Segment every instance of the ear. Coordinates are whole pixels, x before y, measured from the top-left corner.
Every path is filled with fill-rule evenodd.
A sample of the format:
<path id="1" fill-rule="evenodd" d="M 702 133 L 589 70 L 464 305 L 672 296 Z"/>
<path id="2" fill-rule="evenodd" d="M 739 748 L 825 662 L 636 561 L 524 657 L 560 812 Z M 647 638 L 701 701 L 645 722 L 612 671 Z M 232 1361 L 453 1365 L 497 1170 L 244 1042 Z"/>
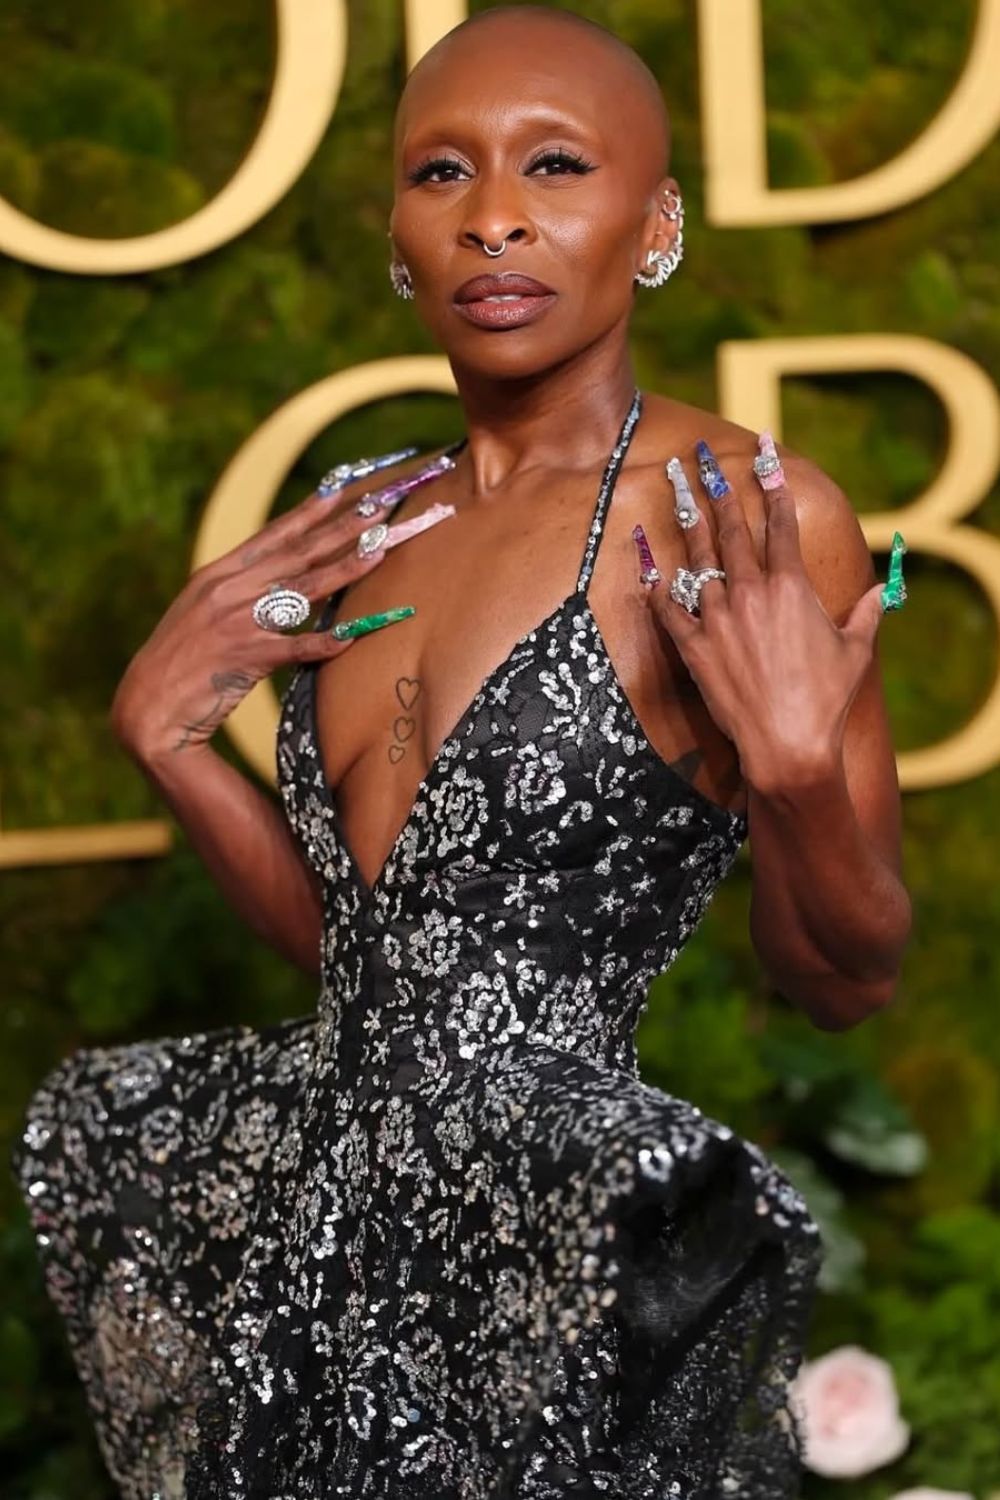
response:
<path id="1" fill-rule="evenodd" d="M 678 182 L 671 176 L 667 176 L 657 185 L 647 227 L 652 232 L 644 243 L 643 260 L 650 249 L 655 249 L 667 254 L 672 249 L 683 224 L 683 205 Z"/>

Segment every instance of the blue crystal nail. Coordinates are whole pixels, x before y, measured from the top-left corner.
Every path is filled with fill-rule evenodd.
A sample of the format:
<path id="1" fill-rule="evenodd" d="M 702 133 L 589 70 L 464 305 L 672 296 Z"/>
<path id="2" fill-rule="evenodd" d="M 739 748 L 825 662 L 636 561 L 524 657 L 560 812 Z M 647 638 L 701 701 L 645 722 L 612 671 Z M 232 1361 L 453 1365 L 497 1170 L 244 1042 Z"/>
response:
<path id="1" fill-rule="evenodd" d="M 730 493 L 730 488 L 709 445 L 703 440 L 699 440 L 695 448 L 698 472 L 701 483 L 712 500 L 718 500 Z"/>
<path id="2" fill-rule="evenodd" d="M 409 447 L 374 458 L 363 458 L 350 463 L 339 464 L 325 474 L 317 485 L 317 493 L 324 498 L 329 498 L 338 493 L 350 482 L 402 461 L 413 456 L 419 451 L 417 447 Z"/>

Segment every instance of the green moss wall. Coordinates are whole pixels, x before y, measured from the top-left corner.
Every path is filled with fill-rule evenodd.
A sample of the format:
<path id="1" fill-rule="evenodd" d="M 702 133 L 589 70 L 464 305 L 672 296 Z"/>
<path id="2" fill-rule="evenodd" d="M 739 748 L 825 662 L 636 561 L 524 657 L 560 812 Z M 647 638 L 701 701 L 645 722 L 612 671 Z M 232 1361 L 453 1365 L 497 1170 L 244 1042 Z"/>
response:
<path id="1" fill-rule="evenodd" d="M 0 259 L 0 756 L 4 826 L 32 827 L 158 815 L 153 795 L 111 742 L 106 708 L 125 664 L 184 580 L 200 511 L 226 460 L 278 404 L 331 371 L 377 357 L 432 350 L 409 307 L 392 296 L 386 276 L 391 114 L 404 69 L 400 6 L 387 0 L 352 0 L 349 65 L 337 112 L 321 147 L 293 191 L 244 237 L 193 263 L 141 276 L 76 278 Z M 918 1482 L 986 1495 L 1000 1486 L 1000 1196 L 998 1190 L 1000 1063 L 997 842 L 1000 772 L 963 785 L 906 797 L 906 860 L 918 921 L 900 995 L 892 1008 L 852 1034 L 822 1035 L 761 984 L 746 937 L 746 867 L 721 892 L 699 939 L 654 993 L 640 1034 L 645 1075 L 750 1134 L 786 1164 L 823 1222 L 829 1255 L 810 1353 L 855 1340 L 891 1360 L 914 1441 L 893 1468 L 847 1484 L 807 1478 L 807 1496 L 877 1500 Z M 212 197 L 231 175 L 254 132 L 269 86 L 274 30 L 268 6 L 243 0 L 4 1 L 0 6 L 0 196 L 51 226 L 111 238 L 165 227 Z M 677 173 L 687 196 L 688 258 L 669 291 L 639 297 L 633 340 L 640 383 L 713 406 L 714 347 L 722 338 L 899 330 L 924 334 L 965 351 L 994 373 L 1000 364 L 1000 223 L 996 218 L 997 144 L 934 195 L 876 221 L 815 229 L 719 230 L 704 226 L 693 0 L 584 0 L 572 8 L 618 30 L 653 66 L 675 111 Z M 245 935 L 181 840 L 164 859 L 5 872 L 0 890 L 4 966 L 0 1015 L 0 1130 L 8 1142 L 34 1081 L 70 1047 L 308 1012 L 315 987 Z M 916 132 L 945 97 L 961 65 L 974 11 L 970 0 L 931 7 L 914 0 L 765 0 L 771 174 L 776 186 L 834 181 L 885 161 Z M 13 1179 L 0 1174 L 0 1456 L 10 1500 L 110 1500 L 55 1315 L 49 1311 Z M 906 503 L 937 470 L 944 427 L 934 400 L 913 382 L 887 376 L 786 382 L 786 438 L 834 473 L 863 512 Z M 967 719 L 995 673 L 995 626 L 980 594 L 952 568 L 911 557 L 912 603 L 882 631 L 894 729 L 901 747 L 928 743 Z M 413 440 L 428 448 L 455 436 L 457 412 L 443 397 L 391 400 L 335 424 L 301 457 L 278 502 L 298 500 L 338 458 Z M 1000 531 L 1000 496 L 991 495 L 974 523 Z"/>

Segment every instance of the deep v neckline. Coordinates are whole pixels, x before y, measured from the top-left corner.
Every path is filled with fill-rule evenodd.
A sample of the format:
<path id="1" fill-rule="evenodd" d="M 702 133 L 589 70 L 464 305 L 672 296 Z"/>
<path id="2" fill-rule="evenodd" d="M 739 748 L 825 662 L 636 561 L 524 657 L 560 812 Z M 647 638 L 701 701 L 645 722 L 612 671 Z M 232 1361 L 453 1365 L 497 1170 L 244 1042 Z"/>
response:
<path id="1" fill-rule="evenodd" d="M 399 850 L 418 813 L 422 811 L 443 764 L 463 738 L 498 676 L 507 668 L 515 654 L 555 622 L 575 603 L 586 619 L 606 661 L 615 694 L 628 717 L 633 734 L 673 782 L 679 784 L 709 819 L 732 827 L 744 815 L 732 812 L 702 793 L 664 761 L 649 741 L 622 685 L 589 602 L 589 585 L 607 513 L 623 463 L 642 409 L 641 393 L 637 388 L 604 468 L 584 546 L 576 584 L 544 617 L 515 640 L 504 657 L 488 673 L 439 746 L 414 791 L 409 809 L 372 881 L 367 880 L 347 838 L 334 791 L 326 775 L 319 736 L 315 668 L 307 670 L 308 709 L 310 728 L 318 764 L 319 781 L 337 844 L 344 857 L 363 903 L 370 905 L 376 901 L 395 866 Z"/>
<path id="2" fill-rule="evenodd" d="M 728 832 L 745 823 L 745 814 L 729 809 L 705 794 L 661 756 L 649 739 L 622 684 L 589 601 L 587 584 L 566 595 L 548 614 L 513 643 L 506 656 L 488 672 L 477 691 L 440 744 L 415 790 L 411 805 L 373 882 L 367 881 L 346 836 L 334 793 L 325 773 L 319 739 L 314 669 L 307 674 L 309 724 L 318 763 L 320 784 L 333 828 L 336 843 L 344 857 L 363 903 L 373 905 L 397 862 L 400 847 L 414 820 L 426 805 L 427 798 L 446 758 L 450 759 L 453 746 L 460 744 L 498 676 L 507 668 L 518 651 L 555 623 L 574 603 L 587 621 L 606 664 L 613 691 L 635 737 L 644 753 L 654 760 L 662 775 L 701 811 L 702 818 Z"/>
<path id="3" fill-rule="evenodd" d="M 486 675 L 475 694 L 439 745 L 425 773 L 416 786 L 408 812 L 374 878 L 369 882 L 364 875 L 347 839 L 336 801 L 336 795 L 327 778 L 318 728 L 315 669 L 308 672 L 309 716 L 322 787 L 338 843 L 347 859 L 361 894 L 369 903 L 375 900 L 404 837 L 408 831 L 446 754 L 457 740 L 495 678 L 507 665 L 516 651 L 549 625 L 574 601 L 586 594 L 609 504 L 642 410 L 642 392 L 634 387 L 627 412 L 622 420 L 613 446 L 605 462 L 586 535 L 575 586 L 543 619 L 515 640 L 504 658 Z M 447 451 L 453 452 L 466 443 L 464 438 Z"/>
<path id="4" fill-rule="evenodd" d="M 307 685 L 310 726 L 318 763 L 323 793 L 333 826 L 337 844 L 345 857 L 360 893 L 368 904 L 374 902 L 390 871 L 394 869 L 399 848 L 416 816 L 422 809 L 439 769 L 455 744 L 460 743 L 496 678 L 509 664 L 516 652 L 549 626 L 578 598 L 589 615 L 589 605 L 583 592 L 578 587 L 563 598 L 542 621 L 532 627 L 514 642 L 504 659 L 490 670 L 471 699 L 441 743 L 416 787 L 409 810 L 392 843 L 388 853 L 371 883 L 364 874 L 346 836 L 335 795 L 324 768 L 318 730 L 315 671 L 309 672 Z"/>

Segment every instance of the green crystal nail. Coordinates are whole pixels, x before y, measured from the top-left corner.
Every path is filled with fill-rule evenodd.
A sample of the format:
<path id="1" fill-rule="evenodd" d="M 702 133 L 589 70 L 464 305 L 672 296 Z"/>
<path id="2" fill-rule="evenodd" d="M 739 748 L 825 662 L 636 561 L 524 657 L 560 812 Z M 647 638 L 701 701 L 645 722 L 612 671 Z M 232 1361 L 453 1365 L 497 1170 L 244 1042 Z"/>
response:
<path id="1" fill-rule="evenodd" d="M 888 577 L 880 596 L 881 605 L 883 612 L 901 609 L 907 598 L 907 591 L 903 575 L 903 555 L 907 550 L 906 544 L 901 534 L 897 530 L 894 534 L 891 547 Z"/>
<path id="2" fill-rule="evenodd" d="M 414 606 L 394 607 L 383 612 L 355 618 L 356 619 L 340 622 L 332 627 L 331 634 L 338 640 L 353 638 L 376 630 L 411 616 L 416 612 Z"/>

